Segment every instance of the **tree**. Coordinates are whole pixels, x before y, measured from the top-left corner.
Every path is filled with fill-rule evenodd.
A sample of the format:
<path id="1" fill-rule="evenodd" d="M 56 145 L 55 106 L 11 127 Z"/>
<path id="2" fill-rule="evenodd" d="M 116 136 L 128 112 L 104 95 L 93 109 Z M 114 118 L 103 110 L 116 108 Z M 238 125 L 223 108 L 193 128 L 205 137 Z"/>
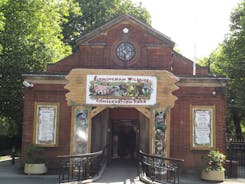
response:
<path id="1" fill-rule="evenodd" d="M 0 69 L 1 73 L 0 88 L 0 127 L 7 130 L 2 132 L 8 132 L 10 128 L 19 129 L 22 121 L 23 98 L 22 83 L 22 79 L 21 74 L 28 72 L 36 72 L 45 71 L 47 63 L 54 62 L 62 58 L 71 53 L 71 47 L 62 42 L 63 38 L 61 24 L 66 21 L 69 12 L 75 13 L 78 9 L 74 8 L 75 6 L 71 0 L 64 1 L 48 0 L 9 0 L 0 4 L 1 9 L 0 12 L 3 17 L 0 21 L 0 25 L 2 25 L 0 32 L 0 42 L 2 46 L 2 51 L 0 54 Z"/>
<path id="2" fill-rule="evenodd" d="M 238 137 L 242 137 L 241 123 L 245 121 L 245 98 L 244 94 L 245 86 L 245 1 L 243 0 L 231 14 L 231 20 L 230 33 L 224 42 L 224 55 L 226 59 L 223 69 L 229 78 L 230 79 L 228 88 L 229 92 L 228 97 L 228 103 L 231 114 L 232 119 L 234 124 L 236 128 L 236 133 Z"/>
<path id="3" fill-rule="evenodd" d="M 245 122 L 245 98 L 244 94 L 245 88 L 245 1 L 243 0 L 231 14 L 231 20 L 230 31 L 223 42 L 215 51 L 210 54 L 209 58 L 205 58 L 199 63 L 206 65 L 210 64 L 212 74 L 229 78 L 227 89 L 228 93 L 227 94 L 228 117 L 228 121 L 233 122 L 235 128 L 235 132 L 238 137 L 242 137 L 242 131 L 241 127 Z"/>
<path id="4" fill-rule="evenodd" d="M 75 49 L 75 40 L 79 37 L 100 26 L 119 15 L 126 14 L 130 14 L 145 23 L 149 25 L 151 24 L 150 15 L 148 11 L 144 8 L 143 8 L 141 3 L 137 5 L 130 0 L 88 0 L 90 1 L 84 0 L 76 0 L 79 4 L 80 7 L 83 14 L 81 15 L 77 15 L 71 14 L 67 22 L 63 24 L 63 28 L 64 42 L 70 45 Z"/>
<path id="5" fill-rule="evenodd" d="M 4 23 L 5 19 L 4 15 L 2 11 L 2 8 L 5 3 L 7 3 L 7 0 L 1 0 L 0 3 L 0 32 L 4 30 Z M 2 50 L 1 42 L 0 45 L 0 54 Z"/>

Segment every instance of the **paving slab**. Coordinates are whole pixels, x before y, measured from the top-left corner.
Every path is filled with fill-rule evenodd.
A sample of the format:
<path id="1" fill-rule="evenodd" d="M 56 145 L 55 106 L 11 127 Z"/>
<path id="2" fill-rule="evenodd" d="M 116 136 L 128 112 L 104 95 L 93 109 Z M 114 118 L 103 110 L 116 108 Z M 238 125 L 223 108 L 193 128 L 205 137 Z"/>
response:
<path id="1" fill-rule="evenodd" d="M 4 161 L 0 161 L 0 184 L 54 184 L 58 183 L 58 176 L 54 174 L 49 173 L 44 175 L 27 175 L 23 173 L 23 168 L 20 160 L 18 158 L 13 166 L 10 159 Z M 125 161 L 117 162 L 113 163 L 107 166 L 103 175 L 99 180 L 92 182 L 95 184 L 141 184 L 137 175 L 137 170 L 136 163 L 127 161 L 123 160 Z M 204 181 L 201 180 L 198 173 L 194 172 L 186 172 L 180 176 L 180 184 L 210 184 L 210 182 Z M 245 184 L 245 178 L 236 178 L 234 179 L 227 179 L 223 182 L 219 183 L 226 184 Z"/>
<path id="2" fill-rule="evenodd" d="M 58 183 L 58 176 L 56 175 L 44 174 L 46 175 L 28 175 L 24 174 L 22 165 L 20 160 L 18 159 L 17 158 L 14 165 L 12 165 L 11 159 L 8 159 L 0 161 L 0 184 L 54 184 Z"/>

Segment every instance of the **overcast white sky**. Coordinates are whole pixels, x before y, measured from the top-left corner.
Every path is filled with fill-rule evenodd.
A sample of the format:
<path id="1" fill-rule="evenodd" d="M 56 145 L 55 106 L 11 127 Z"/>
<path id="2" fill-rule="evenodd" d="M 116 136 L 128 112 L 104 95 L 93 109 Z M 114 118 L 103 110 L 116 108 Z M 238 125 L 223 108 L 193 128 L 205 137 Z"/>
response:
<path id="1" fill-rule="evenodd" d="M 133 0 L 133 2 L 137 2 L 141 1 L 144 7 L 150 12 L 152 19 L 152 27 L 156 29 L 169 37 L 176 43 L 176 47 L 180 52 L 183 55 L 190 59 L 198 58 L 202 57 L 207 56 L 222 42 L 226 33 L 228 33 L 229 29 L 230 20 L 229 19 L 231 12 L 240 0 Z"/>

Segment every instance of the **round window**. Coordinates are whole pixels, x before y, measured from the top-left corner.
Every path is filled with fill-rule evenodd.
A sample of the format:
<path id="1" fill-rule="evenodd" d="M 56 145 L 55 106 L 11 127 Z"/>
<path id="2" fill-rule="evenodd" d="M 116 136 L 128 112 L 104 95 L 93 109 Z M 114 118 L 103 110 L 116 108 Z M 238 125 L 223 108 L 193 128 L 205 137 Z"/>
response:
<path id="1" fill-rule="evenodd" d="M 120 43 L 117 47 L 116 50 L 116 54 L 119 59 L 123 61 L 129 61 L 134 58 L 135 54 L 135 48 L 132 44 L 127 42 L 122 42 L 124 43 Z"/>

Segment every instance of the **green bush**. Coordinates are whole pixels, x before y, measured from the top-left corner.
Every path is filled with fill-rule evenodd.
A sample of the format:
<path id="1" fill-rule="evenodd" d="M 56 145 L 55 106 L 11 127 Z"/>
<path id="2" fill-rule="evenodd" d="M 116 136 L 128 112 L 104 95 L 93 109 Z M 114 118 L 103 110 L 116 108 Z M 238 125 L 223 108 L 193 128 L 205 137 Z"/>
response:
<path id="1" fill-rule="evenodd" d="M 206 160 L 207 158 L 207 167 L 204 169 L 207 171 L 215 170 L 216 171 L 223 171 L 224 169 L 223 164 L 226 158 L 226 156 L 225 155 L 218 151 L 213 150 L 209 152 L 209 155 L 208 153 Z"/>
<path id="2" fill-rule="evenodd" d="M 26 161 L 26 163 L 31 164 L 36 164 L 45 163 L 46 160 L 44 156 L 43 155 L 44 148 L 37 145 L 31 145 L 27 147 L 26 152 L 27 156 Z"/>

